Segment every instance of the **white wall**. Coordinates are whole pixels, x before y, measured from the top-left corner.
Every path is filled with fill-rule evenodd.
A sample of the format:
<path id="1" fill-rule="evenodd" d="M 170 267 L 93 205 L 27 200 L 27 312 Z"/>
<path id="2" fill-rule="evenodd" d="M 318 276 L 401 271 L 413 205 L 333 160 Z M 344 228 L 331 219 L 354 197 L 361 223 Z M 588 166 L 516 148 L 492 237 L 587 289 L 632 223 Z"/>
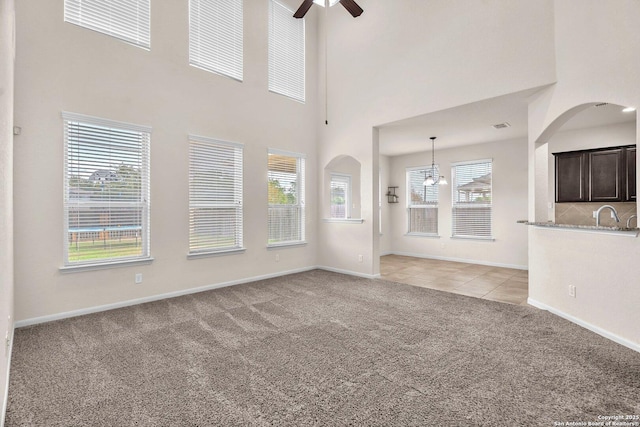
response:
<path id="1" fill-rule="evenodd" d="M 640 107 L 640 66 L 636 55 L 640 48 L 640 34 L 637 30 L 640 19 L 640 2 L 633 0 L 621 0 L 606 2 L 595 0 L 556 0 L 554 7 L 558 84 L 544 91 L 530 106 L 529 123 L 529 176 L 533 175 L 536 168 L 534 151 L 537 144 L 546 143 L 557 126 L 556 120 L 566 112 L 584 104 L 602 102 Z M 640 350 L 640 313 L 633 301 L 640 301 L 640 278 L 637 274 L 637 260 L 640 253 L 640 239 L 599 234 L 585 234 L 554 231 L 531 227 L 529 231 L 529 283 L 530 301 L 614 337 Z M 529 196 L 529 206 L 536 206 L 536 188 L 548 184 L 532 181 Z M 576 298 L 569 297 L 567 287 L 570 281 L 577 287 Z M 537 193 L 537 197 L 549 197 L 546 191 Z M 530 209 L 529 219 L 535 219 L 535 212 Z M 636 122 L 636 144 L 639 126 Z"/>
<path id="2" fill-rule="evenodd" d="M 527 269 L 527 228 L 515 221 L 527 218 L 527 139 L 521 139 L 471 145 L 442 150 L 436 149 L 435 158 L 441 174 L 447 178 L 449 185 L 439 186 L 439 203 L 438 216 L 439 238 L 407 235 L 407 205 L 406 168 L 412 167 L 431 166 L 431 151 L 391 157 L 390 184 L 399 186 L 400 203 L 390 206 L 391 253 L 444 259 Z M 451 165 L 456 162 L 477 160 L 492 159 L 492 201 L 492 226 L 494 241 L 451 239 L 452 220 Z"/>
<path id="3" fill-rule="evenodd" d="M 13 142 L 13 108 L 14 56 L 15 52 L 14 29 L 14 0 L 0 0 L 0 341 L 0 425 L 3 425 L 6 391 L 8 382 L 9 362 L 10 358 L 9 347 L 5 345 L 5 336 L 12 337 L 13 325 L 13 299 L 14 286 L 13 263 Z"/>
<path id="4" fill-rule="evenodd" d="M 417 1 L 413 0 L 365 1 L 361 2 L 365 12 L 355 20 L 341 8 L 333 7 L 328 12 L 328 108 L 328 126 L 320 125 L 319 164 L 325 164 L 337 155 L 349 154 L 361 162 L 363 177 L 362 200 L 364 225 L 347 228 L 339 224 L 319 224 L 319 264 L 364 274 L 376 274 L 378 225 L 370 224 L 378 214 L 377 178 L 379 157 L 373 127 L 398 120 L 548 84 L 555 82 L 555 62 L 553 46 L 553 4 L 551 0 L 534 1 L 492 0 L 477 2 L 454 0 Z M 364 254 L 364 263 L 358 263 L 357 254 Z"/>
<path id="5" fill-rule="evenodd" d="M 307 97 L 305 105 L 267 91 L 267 1 L 245 1 L 244 78 L 243 83 L 188 66 L 188 2 L 153 1 L 151 51 L 140 49 L 105 35 L 63 22 L 63 0 L 22 0 L 17 4 L 16 123 L 24 128 L 22 135 L 16 139 L 15 162 L 15 235 L 16 319 L 22 320 L 232 281 L 311 267 L 316 264 L 317 162 L 316 150 L 317 70 L 316 13 L 309 13 L 307 20 Z M 151 126 L 151 255 L 155 260 L 149 265 L 64 274 L 58 270 L 63 264 L 63 148 L 61 111 L 67 111 Z M 246 254 L 187 260 L 188 242 L 188 133 L 244 143 L 244 230 Z M 267 251 L 267 148 L 276 148 L 306 154 L 307 246 Z M 143 273 L 143 284 L 134 285 L 134 274 Z M 298 0 L 288 0 L 292 8 L 298 7 Z"/>
<path id="6" fill-rule="evenodd" d="M 388 187 L 393 185 L 390 182 L 391 171 L 390 168 L 390 156 L 380 155 L 380 160 L 379 164 L 381 187 L 380 193 L 382 194 L 381 201 L 381 216 L 380 220 L 381 224 L 381 232 L 379 240 L 380 244 L 380 254 L 383 255 L 391 253 L 391 209 L 394 204 L 389 204 L 386 195 L 388 191 Z M 396 189 L 396 194 L 399 194 L 398 189 Z"/>

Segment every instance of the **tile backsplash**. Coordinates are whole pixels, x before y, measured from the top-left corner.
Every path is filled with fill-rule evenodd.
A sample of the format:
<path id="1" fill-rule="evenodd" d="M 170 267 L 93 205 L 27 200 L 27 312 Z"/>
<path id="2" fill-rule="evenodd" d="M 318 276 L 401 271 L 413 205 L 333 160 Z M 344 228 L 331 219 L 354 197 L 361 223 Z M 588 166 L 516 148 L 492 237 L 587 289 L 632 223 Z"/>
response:
<path id="1" fill-rule="evenodd" d="M 611 217 L 610 210 L 606 210 L 601 213 L 601 217 L 600 225 L 605 226 L 612 226 L 625 227 L 628 218 L 632 215 L 636 214 L 636 202 L 593 203 L 555 203 L 555 223 L 560 224 L 585 225 L 595 225 L 595 219 L 592 214 L 596 210 L 603 205 L 608 204 L 613 206 L 616 210 L 620 219 L 620 223 L 616 223 Z M 632 227 L 637 227 L 636 219 L 633 219 L 630 225 Z"/>

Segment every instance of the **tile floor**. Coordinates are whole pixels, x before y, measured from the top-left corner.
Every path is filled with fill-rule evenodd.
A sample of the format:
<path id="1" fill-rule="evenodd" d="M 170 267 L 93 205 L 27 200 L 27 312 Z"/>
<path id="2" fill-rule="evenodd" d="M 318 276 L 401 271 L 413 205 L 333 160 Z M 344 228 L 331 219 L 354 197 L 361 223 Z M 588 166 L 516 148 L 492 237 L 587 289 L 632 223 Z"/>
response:
<path id="1" fill-rule="evenodd" d="M 395 255 L 381 256 L 381 274 L 383 279 L 423 287 L 506 303 L 526 305 L 528 293 L 528 271 L 505 268 L 455 262 L 410 257 Z"/>

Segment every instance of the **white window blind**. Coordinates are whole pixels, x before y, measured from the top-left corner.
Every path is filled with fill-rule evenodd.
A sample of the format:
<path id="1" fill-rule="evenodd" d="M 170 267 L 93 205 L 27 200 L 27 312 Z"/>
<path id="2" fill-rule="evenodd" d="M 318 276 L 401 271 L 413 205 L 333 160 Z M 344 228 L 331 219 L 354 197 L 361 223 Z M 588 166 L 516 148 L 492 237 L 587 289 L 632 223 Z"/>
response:
<path id="1" fill-rule="evenodd" d="M 303 243 L 305 239 L 305 204 L 304 197 L 305 191 L 304 187 L 305 181 L 305 160 L 302 155 L 282 152 L 275 150 L 269 150 L 268 159 L 268 245 L 273 246 L 299 243 Z"/>
<path id="2" fill-rule="evenodd" d="M 330 218 L 346 219 L 351 217 L 350 213 L 351 195 L 351 175 L 337 174 L 331 174 L 330 191 Z"/>
<path id="3" fill-rule="evenodd" d="M 189 61 L 191 65 L 210 71 L 231 77 L 242 82 L 243 76 L 243 0 L 189 0 Z"/>
<path id="4" fill-rule="evenodd" d="M 93 0 L 64 0 L 64 21 L 103 33 L 145 48 L 150 48 L 150 0 L 121 0 L 115 1 Z"/>
<path id="5" fill-rule="evenodd" d="M 408 222 L 408 234 L 422 234 L 437 235 L 438 231 L 438 201 L 439 185 L 423 185 L 426 178 L 429 174 L 436 177 L 439 176 L 439 170 L 436 165 L 433 170 L 429 167 L 424 167 L 407 169 L 407 200 Z"/>
<path id="6" fill-rule="evenodd" d="M 243 248 L 243 148 L 241 144 L 225 142 L 202 137 L 190 136 L 189 140 L 189 246 L 190 254 L 230 251 Z"/>
<path id="7" fill-rule="evenodd" d="M 65 262 L 66 266 L 104 263 L 149 258 L 149 172 L 150 128 L 111 121 L 63 112 L 65 148 L 64 212 L 65 218 Z"/>
<path id="8" fill-rule="evenodd" d="M 483 160 L 482 161 L 461 163 L 452 165 L 452 198 L 453 202 L 452 211 L 452 236 L 457 237 L 492 239 L 492 160 Z"/>
<path id="9" fill-rule="evenodd" d="M 268 85 L 270 91 L 281 94 L 301 102 L 305 102 L 305 20 L 293 18 L 293 11 L 274 0 L 269 0 L 269 24 Z"/>

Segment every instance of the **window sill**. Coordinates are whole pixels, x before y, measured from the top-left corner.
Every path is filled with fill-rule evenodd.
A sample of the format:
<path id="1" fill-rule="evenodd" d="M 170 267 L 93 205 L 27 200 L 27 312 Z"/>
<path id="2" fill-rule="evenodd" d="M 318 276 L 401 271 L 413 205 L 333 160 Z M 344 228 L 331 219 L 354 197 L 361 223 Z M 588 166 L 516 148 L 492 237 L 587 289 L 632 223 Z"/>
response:
<path id="1" fill-rule="evenodd" d="M 414 232 L 412 233 L 406 233 L 405 236 L 412 237 L 419 237 L 436 238 L 440 238 L 442 237 L 438 234 L 432 233 L 418 233 Z"/>
<path id="2" fill-rule="evenodd" d="M 325 218 L 324 217 L 323 222 L 328 223 L 358 223 L 360 224 L 364 222 L 364 219 L 360 218 L 354 218 L 356 219 L 350 218 L 345 219 L 339 218 Z"/>
<path id="3" fill-rule="evenodd" d="M 298 242 L 291 242 L 272 244 L 268 244 L 267 247 L 268 250 L 293 247 L 302 246 L 306 246 L 308 242 L 304 241 L 300 241 Z"/>
<path id="4" fill-rule="evenodd" d="M 487 241 L 491 241 L 491 242 L 495 241 L 495 237 L 486 237 L 468 236 L 451 236 L 451 239 L 466 240 L 470 240 Z"/>
<path id="5" fill-rule="evenodd" d="M 202 258 L 222 256 L 240 254 L 245 253 L 246 248 L 236 248 L 232 249 L 213 251 L 207 251 L 190 253 L 187 255 L 187 259 L 197 259 Z"/>
<path id="6" fill-rule="evenodd" d="M 136 265 L 142 265 L 151 264 L 154 258 L 148 257 L 150 258 L 136 259 L 132 260 L 114 261 L 102 263 L 88 264 L 74 265 L 64 266 L 59 268 L 60 273 L 72 273 L 108 269 L 131 266 Z"/>

